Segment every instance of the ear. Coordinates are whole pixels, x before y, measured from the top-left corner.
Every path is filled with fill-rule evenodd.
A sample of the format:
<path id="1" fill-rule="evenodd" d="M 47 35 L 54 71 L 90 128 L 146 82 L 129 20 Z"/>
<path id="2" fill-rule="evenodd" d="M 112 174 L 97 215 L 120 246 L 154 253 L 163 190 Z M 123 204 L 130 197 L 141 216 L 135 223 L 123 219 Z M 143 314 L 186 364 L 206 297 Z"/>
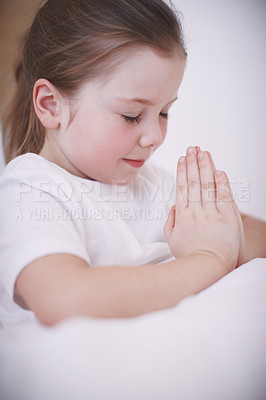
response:
<path id="1" fill-rule="evenodd" d="M 48 80 L 44 79 L 40 79 L 35 82 L 33 93 L 33 102 L 36 114 L 44 127 L 48 129 L 56 129 L 60 126 L 61 118 L 61 114 L 62 98 L 58 90 Z"/>

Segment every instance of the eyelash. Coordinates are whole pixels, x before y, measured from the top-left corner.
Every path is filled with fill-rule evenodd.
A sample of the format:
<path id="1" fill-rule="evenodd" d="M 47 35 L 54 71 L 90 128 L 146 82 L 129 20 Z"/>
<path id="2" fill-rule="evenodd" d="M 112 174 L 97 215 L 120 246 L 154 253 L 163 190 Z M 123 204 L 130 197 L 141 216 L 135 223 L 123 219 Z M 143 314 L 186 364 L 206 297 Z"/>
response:
<path id="1" fill-rule="evenodd" d="M 142 117 L 141 114 L 136 117 L 131 117 L 124 115 L 121 116 L 128 122 L 132 124 L 136 122 L 137 123 L 139 123 L 140 122 Z M 160 113 L 160 114 L 163 118 L 168 119 L 169 115 L 168 113 Z"/>

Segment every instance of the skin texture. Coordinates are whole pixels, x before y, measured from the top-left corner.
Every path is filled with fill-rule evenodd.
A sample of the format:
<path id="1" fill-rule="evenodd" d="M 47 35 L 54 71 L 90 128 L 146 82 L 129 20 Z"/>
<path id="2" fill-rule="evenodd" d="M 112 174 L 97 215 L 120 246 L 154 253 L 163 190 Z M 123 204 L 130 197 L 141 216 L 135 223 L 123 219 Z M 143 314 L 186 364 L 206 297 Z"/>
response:
<path id="1" fill-rule="evenodd" d="M 123 318 L 134 317 L 149 312 L 173 306 L 186 296 L 197 293 L 206 288 L 234 269 L 237 261 L 240 237 L 237 220 L 234 213 L 230 190 L 225 190 L 229 184 L 225 173 L 220 177 L 214 176 L 211 164 L 207 158 L 198 164 L 194 150 L 194 155 L 190 155 L 184 163 L 179 165 L 177 171 L 177 194 L 175 208 L 175 218 L 170 214 L 165 226 L 165 234 L 172 252 L 178 259 L 161 264 L 138 265 L 133 268 L 124 268 L 127 266 L 112 266 L 91 268 L 80 258 L 63 254 L 50 255 L 34 261 L 23 270 L 17 279 L 16 288 L 24 303 L 33 310 L 41 322 L 47 325 L 53 325 L 65 318 L 76 315 L 84 315 L 105 318 Z M 209 180 L 215 188 L 214 195 L 208 202 L 195 202 L 199 194 L 203 199 L 206 193 L 204 186 L 191 184 L 191 178 L 197 174 Z"/>
<path id="2" fill-rule="evenodd" d="M 177 170 L 177 180 L 176 203 L 169 215 L 168 220 L 165 226 L 165 232 L 172 254 L 177 258 L 192 254 L 207 252 L 214 254 L 228 265 L 236 265 L 238 254 L 237 250 L 240 244 L 238 222 L 234 212 L 233 201 L 233 196 L 225 173 L 220 171 L 214 173 L 212 164 L 206 152 L 197 152 L 195 148 L 191 146 L 187 150 L 187 155 L 179 159 Z M 219 172 L 220 176 L 216 176 Z"/>
<path id="3" fill-rule="evenodd" d="M 23 269 L 17 278 L 16 287 L 18 296 L 29 309 L 33 310 L 43 324 L 52 325 L 66 318 L 76 315 L 110 318 L 127 318 L 173 306 L 185 297 L 200 292 L 234 269 L 238 263 L 246 259 L 242 234 L 243 227 L 239 212 L 233 200 L 228 180 L 225 173 L 218 177 L 210 154 L 193 147 L 193 153 L 185 155 L 184 164 L 178 162 L 176 203 L 170 213 L 164 229 L 167 241 L 176 260 L 162 264 L 138 265 L 133 268 L 122 266 L 112 266 L 92 268 L 83 260 L 78 257 L 65 254 L 54 254 L 37 259 Z M 133 53 L 104 83 L 100 80 L 83 85 L 74 104 L 63 97 L 50 82 L 44 79 L 37 80 L 33 93 L 35 112 L 46 129 L 47 139 L 41 155 L 76 175 L 110 183 L 126 184 L 134 180 L 139 170 L 127 164 L 123 158 L 148 159 L 165 138 L 167 121 L 162 114 L 167 113 L 173 100 L 176 96 L 183 76 L 185 61 L 181 58 L 165 58 L 148 48 Z M 138 103 L 117 103 L 113 97 L 141 97 L 153 101 L 153 105 Z M 212 196 L 207 197 L 206 182 L 213 188 Z M 139 117 L 139 122 L 129 122 L 128 117 Z M 251 239 L 249 243 L 249 257 L 254 249 Z M 203 160 L 198 160 L 199 153 L 205 154 Z M 70 116 L 74 110 L 74 118 L 70 124 Z"/>
<path id="4" fill-rule="evenodd" d="M 141 48 L 130 53 L 126 59 L 103 83 L 100 79 L 83 85 L 80 90 L 75 105 L 75 116 L 69 126 L 71 107 L 67 100 L 59 97 L 52 85 L 48 86 L 44 79 L 36 82 L 34 94 L 35 100 L 35 107 L 37 114 L 47 129 L 47 139 L 40 155 L 61 166 L 73 174 L 107 183 L 127 184 L 135 179 L 138 169 L 125 162 L 124 158 L 134 160 L 147 160 L 157 148 L 161 145 L 165 138 L 167 127 L 167 120 L 166 116 L 172 103 L 177 98 L 177 93 L 183 77 L 185 62 L 183 58 L 177 56 L 173 58 L 166 57 L 149 48 Z M 149 100 L 153 105 L 144 104 L 137 102 L 126 103 L 116 98 L 143 98 Z M 46 118 L 48 114 L 57 121 L 56 129 L 49 129 Z"/>

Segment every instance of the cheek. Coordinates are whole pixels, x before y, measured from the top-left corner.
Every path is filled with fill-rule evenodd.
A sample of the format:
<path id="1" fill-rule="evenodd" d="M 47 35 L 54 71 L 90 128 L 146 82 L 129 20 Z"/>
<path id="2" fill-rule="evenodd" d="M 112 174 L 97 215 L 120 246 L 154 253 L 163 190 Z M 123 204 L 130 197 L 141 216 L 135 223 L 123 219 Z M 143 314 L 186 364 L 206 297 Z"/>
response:
<path id="1" fill-rule="evenodd" d="M 125 156 L 136 144 L 136 134 L 134 133 L 132 128 L 130 129 L 126 127 L 119 125 L 115 124 L 117 125 L 110 127 L 108 137 L 108 142 L 107 147 L 110 154 L 110 156 Z"/>
<path id="2" fill-rule="evenodd" d="M 72 143 L 74 144 L 72 148 L 72 155 L 75 148 L 78 158 L 86 158 L 86 163 L 89 157 L 92 163 L 105 168 L 110 168 L 115 164 L 117 160 L 126 157 L 131 151 L 137 143 L 137 137 L 136 133 L 132 127 L 128 126 L 122 121 L 118 121 L 113 118 L 101 118 L 95 113 L 93 121 L 91 118 L 88 120 L 79 118 L 72 132 Z M 80 140 L 77 143 L 76 136 L 78 131 Z"/>
<path id="3" fill-rule="evenodd" d="M 136 138 L 136 134 L 133 133 L 132 128 L 130 131 L 127 127 L 121 126 L 118 124 L 114 124 L 107 126 L 101 128 L 105 131 L 98 131 L 98 138 L 101 137 L 101 139 L 97 140 L 97 144 L 94 149 L 95 151 L 94 156 L 101 155 L 98 159 L 98 163 L 104 168 L 112 168 L 118 160 L 125 157 L 130 154 L 137 142 Z"/>

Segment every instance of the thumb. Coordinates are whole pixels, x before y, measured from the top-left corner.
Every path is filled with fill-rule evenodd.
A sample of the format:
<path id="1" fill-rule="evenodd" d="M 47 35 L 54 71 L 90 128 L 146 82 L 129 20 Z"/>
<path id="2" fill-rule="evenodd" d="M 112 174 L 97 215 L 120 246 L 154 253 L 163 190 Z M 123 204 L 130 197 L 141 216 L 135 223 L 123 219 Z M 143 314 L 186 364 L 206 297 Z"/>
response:
<path id="1" fill-rule="evenodd" d="M 164 233 L 167 240 L 169 242 L 170 239 L 175 225 L 175 205 L 173 205 L 170 210 L 169 213 L 167 220 L 164 226 Z"/>

